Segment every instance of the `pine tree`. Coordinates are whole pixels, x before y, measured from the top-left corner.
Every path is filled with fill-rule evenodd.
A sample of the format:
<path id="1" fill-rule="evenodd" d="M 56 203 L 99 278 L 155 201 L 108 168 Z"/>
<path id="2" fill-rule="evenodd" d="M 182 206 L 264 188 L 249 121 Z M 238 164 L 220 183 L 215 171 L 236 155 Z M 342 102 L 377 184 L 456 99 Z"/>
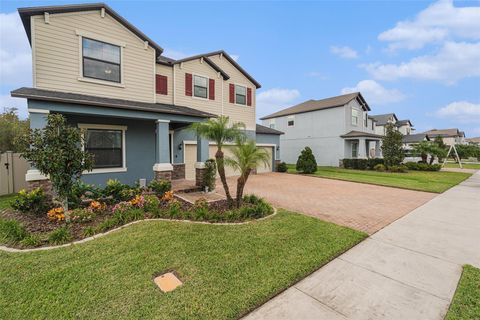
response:
<path id="1" fill-rule="evenodd" d="M 299 157 L 298 158 L 296 165 L 296 170 L 303 173 L 308 174 L 309 174 L 313 173 L 317 171 L 317 164 L 311 148 L 307 147 L 305 147 L 305 149 L 301 151 L 301 153 Z"/>
<path id="2" fill-rule="evenodd" d="M 388 167 L 400 165 L 404 159 L 405 155 L 404 153 L 402 140 L 403 136 L 399 131 L 395 130 L 393 124 L 389 123 L 386 127 L 386 134 L 383 138 L 382 143 L 382 151 L 385 165 Z"/>

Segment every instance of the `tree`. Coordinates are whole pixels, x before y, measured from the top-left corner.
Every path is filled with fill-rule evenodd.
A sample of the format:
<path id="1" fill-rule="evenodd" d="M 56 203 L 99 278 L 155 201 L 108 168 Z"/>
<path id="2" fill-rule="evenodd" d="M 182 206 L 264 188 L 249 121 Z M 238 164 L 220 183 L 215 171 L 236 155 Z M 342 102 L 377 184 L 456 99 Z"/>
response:
<path id="1" fill-rule="evenodd" d="M 447 154 L 447 150 L 435 142 L 425 141 L 421 141 L 421 142 L 414 145 L 413 148 L 413 153 L 422 157 L 422 162 L 427 163 L 428 154 L 430 157 L 429 163 L 431 165 L 434 161 L 436 156 L 441 162 L 441 159 L 445 158 Z"/>
<path id="2" fill-rule="evenodd" d="M 296 165 L 296 170 L 303 173 L 308 174 L 309 174 L 313 173 L 317 171 L 317 165 L 315 157 L 310 147 L 305 147 L 305 149 L 301 151 L 301 153 L 298 158 Z"/>
<path id="3" fill-rule="evenodd" d="M 210 119 L 205 122 L 195 123 L 190 126 L 191 130 L 195 131 L 197 135 L 211 141 L 215 142 L 217 146 L 217 150 L 215 154 L 215 158 L 219 175 L 229 204 L 231 207 L 233 204 L 233 200 L 230 193 L 226 178 L 224 160 L 224 154 L 222 149 L 227 142 L 231 142 L 244 136 L 243 130 L 246 126 L 242 123 L 233 123 L 230 125 L 228 116 L 218 116 L 220 117 Z"/>
<path id="4" fill-rule="evenodd" d="M 18 114 L 18 110 L 15 108 L 5 108 L 2 114 L 0 114 L 0 153 L 7 151 L 19 152 L 15 142 L 20 136 L 28 132 L 29 126 L 29 120 L 20 120 Z"/>
<path id="5" fill-rule="evenodd" d="M 252 170 L 257 168 L 258 165 L 262 163 L 270 167 L 269 159 L 270 161 L 270 156 L 266 150 L 261 148 L 257 148 L 255 140 L 238 138 L 235 146 L 231 148 L 232 156 L 225 159 L 227 165 L 240 172 L 240 176 L 237 180 L 236 203 L 237 208 L 241 207 L 243 196 L 244 188 Z"/>
<path id="6" fill-rule="evenodd" d="M 401 132 L 395 130 L 394 125 L 389 122 L 386 126 L 386 133 L 382 140 L 382 151 L 384 159 L 384 162 L 387 167 L 396 166 L 400 165 L 403 160 L 405 156 L 403 148 L 402 138 L 403 136 Z"/>
<path id="7" fill-rule="evenodd" d="M 436 136 L 434 140 L 434 143 L 437 148 L 436 153 L 435 155 L 438 157 L 438 161 L 441 162 L 447 155 L 448 150 L 448 146 L 444 143 L 443 138 L 440 136 Z"/>
<path id="8" fill-rule="evenodd" d="M 93 164 L 93 156 L 87 152 L 83 151 L 81 147 L 84 141 L 82 130 L 68 125 L 65 118 L 59 114 L 49 114 L 46 127 L 42 129 L 29 130 L 28 133 L 21 137 L 19 141 L 19 146 L 21 149 L 21 156 L 27 160 L 44 175 L 48 176 L 52 184 L 56 197 L 61 201 L 66 213 L 68 209 L 68 196 L 71 194 L 73 185 L 81 176 L 83 171 L 91 171 Z"/>
<path id="9" fill-rule="evenodd" d="M 421 157 L 423 163 L 427 163 L 428 156 L 431 152 L 431 147 L 429 142 L 427 141 L 421 141 L 421 142 L 414 144 L 413 147 L 412 152 L 413 154 Z"/>

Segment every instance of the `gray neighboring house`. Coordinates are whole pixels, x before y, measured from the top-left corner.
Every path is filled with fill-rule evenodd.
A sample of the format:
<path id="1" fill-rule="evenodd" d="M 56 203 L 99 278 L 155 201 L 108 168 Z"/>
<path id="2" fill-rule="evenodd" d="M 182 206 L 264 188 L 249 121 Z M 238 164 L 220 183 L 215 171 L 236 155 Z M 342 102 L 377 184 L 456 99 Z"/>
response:
<path id="1" fill-rule="evenodd" d="M 284 133 L 280 138 L 280 149 L 282 156 L 282 160 L 288 163 L 296 163 L 300 152 L 307 146 L 311 148 L 316 158 L 318 165 L 327 166 L 339 166 L 340 160 L 347 158 L 358 158 L 381 157 L 380 146 L 382 136 L 375 133 L 375 121 L 367 114 L 371 109 L 361 94 L 357 92 L 320 100 L 309 100 L 261 118 L 263 125 L 280 131 Z"/>
<path id="2" fill-rule="evenodd" d="M 403 145 L 404 151 L 405 149 L 405 157 L 404 162 L 416 162 L 421 160 L 421 159 L 418 155 L 414 155 L 412 152 L 413 146 L 423 141 L 430 141 L 432 140 L 428 134 L 424 133 L 418 133 L 414 134 L 404 135 L 402 139 Z"/>
<path id="3" fill-rule="evenodd" d="M 372 118 L 376 120 L 375 134 L 384 135 L 386 134 L 386 126 L 388 123 L 392 123 L 398 131 L 405 135 L 410 135 L 415 130 L 412 123 L 409 119 L 399 120 L 398 119 L 395 113 L 386 113 L 388 114 L 373 115 Z"/>

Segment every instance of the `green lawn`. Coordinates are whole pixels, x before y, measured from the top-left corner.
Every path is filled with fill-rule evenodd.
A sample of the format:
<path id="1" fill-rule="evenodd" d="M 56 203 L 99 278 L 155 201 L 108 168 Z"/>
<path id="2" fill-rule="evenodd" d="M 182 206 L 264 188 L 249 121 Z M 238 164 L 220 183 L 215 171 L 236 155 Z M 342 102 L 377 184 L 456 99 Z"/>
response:
<path id="1" fill-rule="evenodd" d="M 480 319 L 480 269 L 468 265 L 464 266 L 462 275 L 453 300 L 450 306 L 450 308 L 445 319 L 448 320 L 463 320 Z"/>
<path id="2" fill-rule="evenodd" d="M 466 169 L 473 169 L 480 170 L 480 164 L 474 163 L 462 163 L 462 167 Z M 445 167 L 450 168 L 460 168 L 459 165 L 460 164 L 452 163 L 447 163 L 446 162 Z"/>
<path id="3" fill-rule="evenodd" d="M 334 167 L 318 167 L 318 171 L 313 174 L 320 177 L 342 180 L 395 187 L 430 192 L 441 193 L 454 186 L 471 176 L 471 173 L 443 172 L 442 171 L 436 172 L 412 171 L 404 173 L 379 172 L 370 170 L 360 170 L 346 169 Z M 289 172 L 296 173 L 295 165 L 288 165 Z"/>
<path id="4" fill-rule="evenodd" d="M 293 284 L 365 238 L 366 234 L 298 214 L 280 210 L 275 217 L 245 225 L 227 226 L 155 221 L 139 223 L 99 239 L 76 246 L 48 251 L 15 254 L 0 252 L 0 319 L 84 319 L 235 319 L 265 302 L 277 293 Z M 183 286 L 168 294 L 162 293 L 152 282 L 154 274 L 174 269 L 184 282 Z"/>
<path id="5" fill-rule="evenodd" d="M 6 208 L 10 207 L 10 201 L 17 195 L 15 194 L 9 194 L 11 195 L 6 195 L 0 196 L 0 211 Z"/>

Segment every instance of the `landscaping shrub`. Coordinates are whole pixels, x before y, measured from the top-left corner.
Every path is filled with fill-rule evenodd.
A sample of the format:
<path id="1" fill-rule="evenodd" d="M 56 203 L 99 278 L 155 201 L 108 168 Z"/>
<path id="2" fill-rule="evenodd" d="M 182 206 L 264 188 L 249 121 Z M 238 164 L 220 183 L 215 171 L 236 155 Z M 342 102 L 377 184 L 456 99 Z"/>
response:
<path id="1" fill-rule="evenodd" d="M 86 237 L 90 237 L 94 235 L 95 233 L 95 228 L 90 226 L 88 227 L 86 227 L 83 231 L 83 235 Z"/>
<path id="2" fill-rule="evenodd" d="M 131 187 L 127 185 L 120 182 L 119 180 L 115 179 L 109 179 L 105 187 L 102 192 L 104 196 L 108 197 L 112 197 L 115 201 L 124 201 L 132 198 L 136 193 L 133 192 Z"/>
<path id="3" fill-rule="evenodd" d="M 83 223 L 93 221 L 95 217 L 95 213 L 92 209 L 76 208 L 78 209 L 70 210 L 69 213 L 71 221 L 72 222 Z"/>
<path id="4" fill-rule="evenodd" d="M 398 165 L 400 166 L 394 165 L 389 167 L 388 166 L 388 171 L 395 173 L 403 173 L 407 172 L 407 167 L 403 165 Z"/>
<path id="5" fill-rule="evenodd" d="M 375 171 L 384 172 L 386 169 L 384 165 L 382 164 L 379 164 L 375 165 L 374 169 Z"/>
<path id="6" fill-rule="evenodd" d="M 160 201 L 157 196 L 153 195 L 148 195 L 144 196 L 144 203 L 143 208 L 145 212 L 149 212 L 153 214 L 155 214 L 159 209 Z"/>
<path id="7" fill-rule="evenodd" d="M 46 213 L 49 208 L 51 204 L 47 197 L 42 189 L 38 188 L 28 192 L 25 190 L 21 190 L 12 202 L 11 207 L 16 210 L 20 211 L 24 213 L 31 213 L 37 215 L 41 215 Z"/>
<path id="8" fill-rule="evenodd" d="M 376 165 L 380 164 L 384 165 L 384 163 L 383 159 L 379 158 L 363 159 L 358 159 L 354 158 L 356 159 L 344 159 L 342 160 L 343 164 L 343 167 L 347 169 L 366 170 L 374 170 Z"/>
<path id="9" fill-rule="evenodd" d="M 70 231 L 67 226 L 63 226 L 59 228 L 50 233 L 48 237 L 48 242 L 51 244 L 56 244 L 54 245 L 62 244 L 66 243 L 70 241 L 72 237 Z"/>
<path id="10" fill-rule="evenodd" d="M 192 209 L 193 216 L 195 220 L 205 220 L 210 215 L 208 202 L 204 199 L 199 199 L 197 200 L 196 200 Z"/>
<path id="11" fill-rule="evenodd" d="M 26 236 L 20 242 L 20 244 L 25 247 L 37 247 L 41 245 L 42 244 L 42 240 L 39 235 L 33 234 L 29 234 Z"/>
<path id="12" fill-rule="evenodd" d="M 162 197 L 165 193 L 171 190 L 171 182 L 167 180 L 153 180 L 148 184 L 148 188 L 152 190 L 158 197 Z"/>
<path id="13" fill-rule="evenodd" d="M 419 162 L 408 162 L 404 164 L 409 170 L 422 171 L 438 171 L 441 169 L 441 165 L 439 164 L 433 164 L 431 165 L 427 163 Z"/>
<path id="14" fill-rule="evenodd" d="M 71 193 L 69 197 L 69 208 L 73 209 L 79 207 L 83 198 L 97 200 L 103 197 L 102 189 L 100 187 L 93 185 L 87 184 L 79 180 L 73 185 Z"/>
<path id="15" fill-rule="evenodd" d="M 287 172 L 288 170 L 287 164 L 284 162 L 282 162 L 278 164 L 277 168 L 277 172 Z"/>
<path id="16" fill-rule="evenodd" d="M 175 199 L 172 199 L 168 205 L 168 210 L 167 208 L 168 214 L 168 216 L 171 218 L 177 218 L 182 217 L 182 214 L 181 205 L 179 201 Z"/>
<path id="17" fill-rule="evenodd" d="M 12 243 L 14 244 L 19 242 L 25 238 L 28 234 L 26 230 L 18 221 L 14 220 L 6 220 L 0 219 L 0 243 Z"/>
<path id="18" fill-rule="evenodd" d="M 205 170 L 203 182 L 202 186 L 201 186 L 203 191 L 204 190 L 206 186 L 210 192 L 211 191 L 215 190 L 216 185 L 215 180 L 216 182 L 216 170 L 217 172 L 216 161 L 213 159 L 208 159 L 205 163 Z"/>
<path id="19" fill-rule="evenodd" d="M 404 159 L 405 155 L 403 148 L 403 143 L 402 141 L 403 137 L 402 133 L 396 130 L 393 124 L 390 123 L 386 125 L 386 133 L 382 140 L 382 145 L 381 147 L 386 167 L 389 168 L 392 166 L 399 166 Z"/>
<path id="20" fill-rule="evenodd" d="M 49 210 L 47 214 L 49 219 L 56 222 L 61 222 L 65 220 L 64 208 L 62 207 L 56 207 L 58 208 L 53 208 L 50 210 Z"/>
<path id="21" fill-rule="evenodd" d="M 384 165 L 384 160 L 381 158 L 369 158 L 367 161 L 367 169 L 372 170 L 374 170 L 376 165 L 380 164 Z"/>
<path id="22" fill-rule="evenodd" d="M 317 171 L 317 164 L 314 156 L 310 147 L 305 147 L 305 149 L 301 151 L 301 153 L 299 157 L 298 158 L 296 165 L 296 170 L 299 172 L 306 173 L 304 174 L 309 174 L 313 173 Z"/>

